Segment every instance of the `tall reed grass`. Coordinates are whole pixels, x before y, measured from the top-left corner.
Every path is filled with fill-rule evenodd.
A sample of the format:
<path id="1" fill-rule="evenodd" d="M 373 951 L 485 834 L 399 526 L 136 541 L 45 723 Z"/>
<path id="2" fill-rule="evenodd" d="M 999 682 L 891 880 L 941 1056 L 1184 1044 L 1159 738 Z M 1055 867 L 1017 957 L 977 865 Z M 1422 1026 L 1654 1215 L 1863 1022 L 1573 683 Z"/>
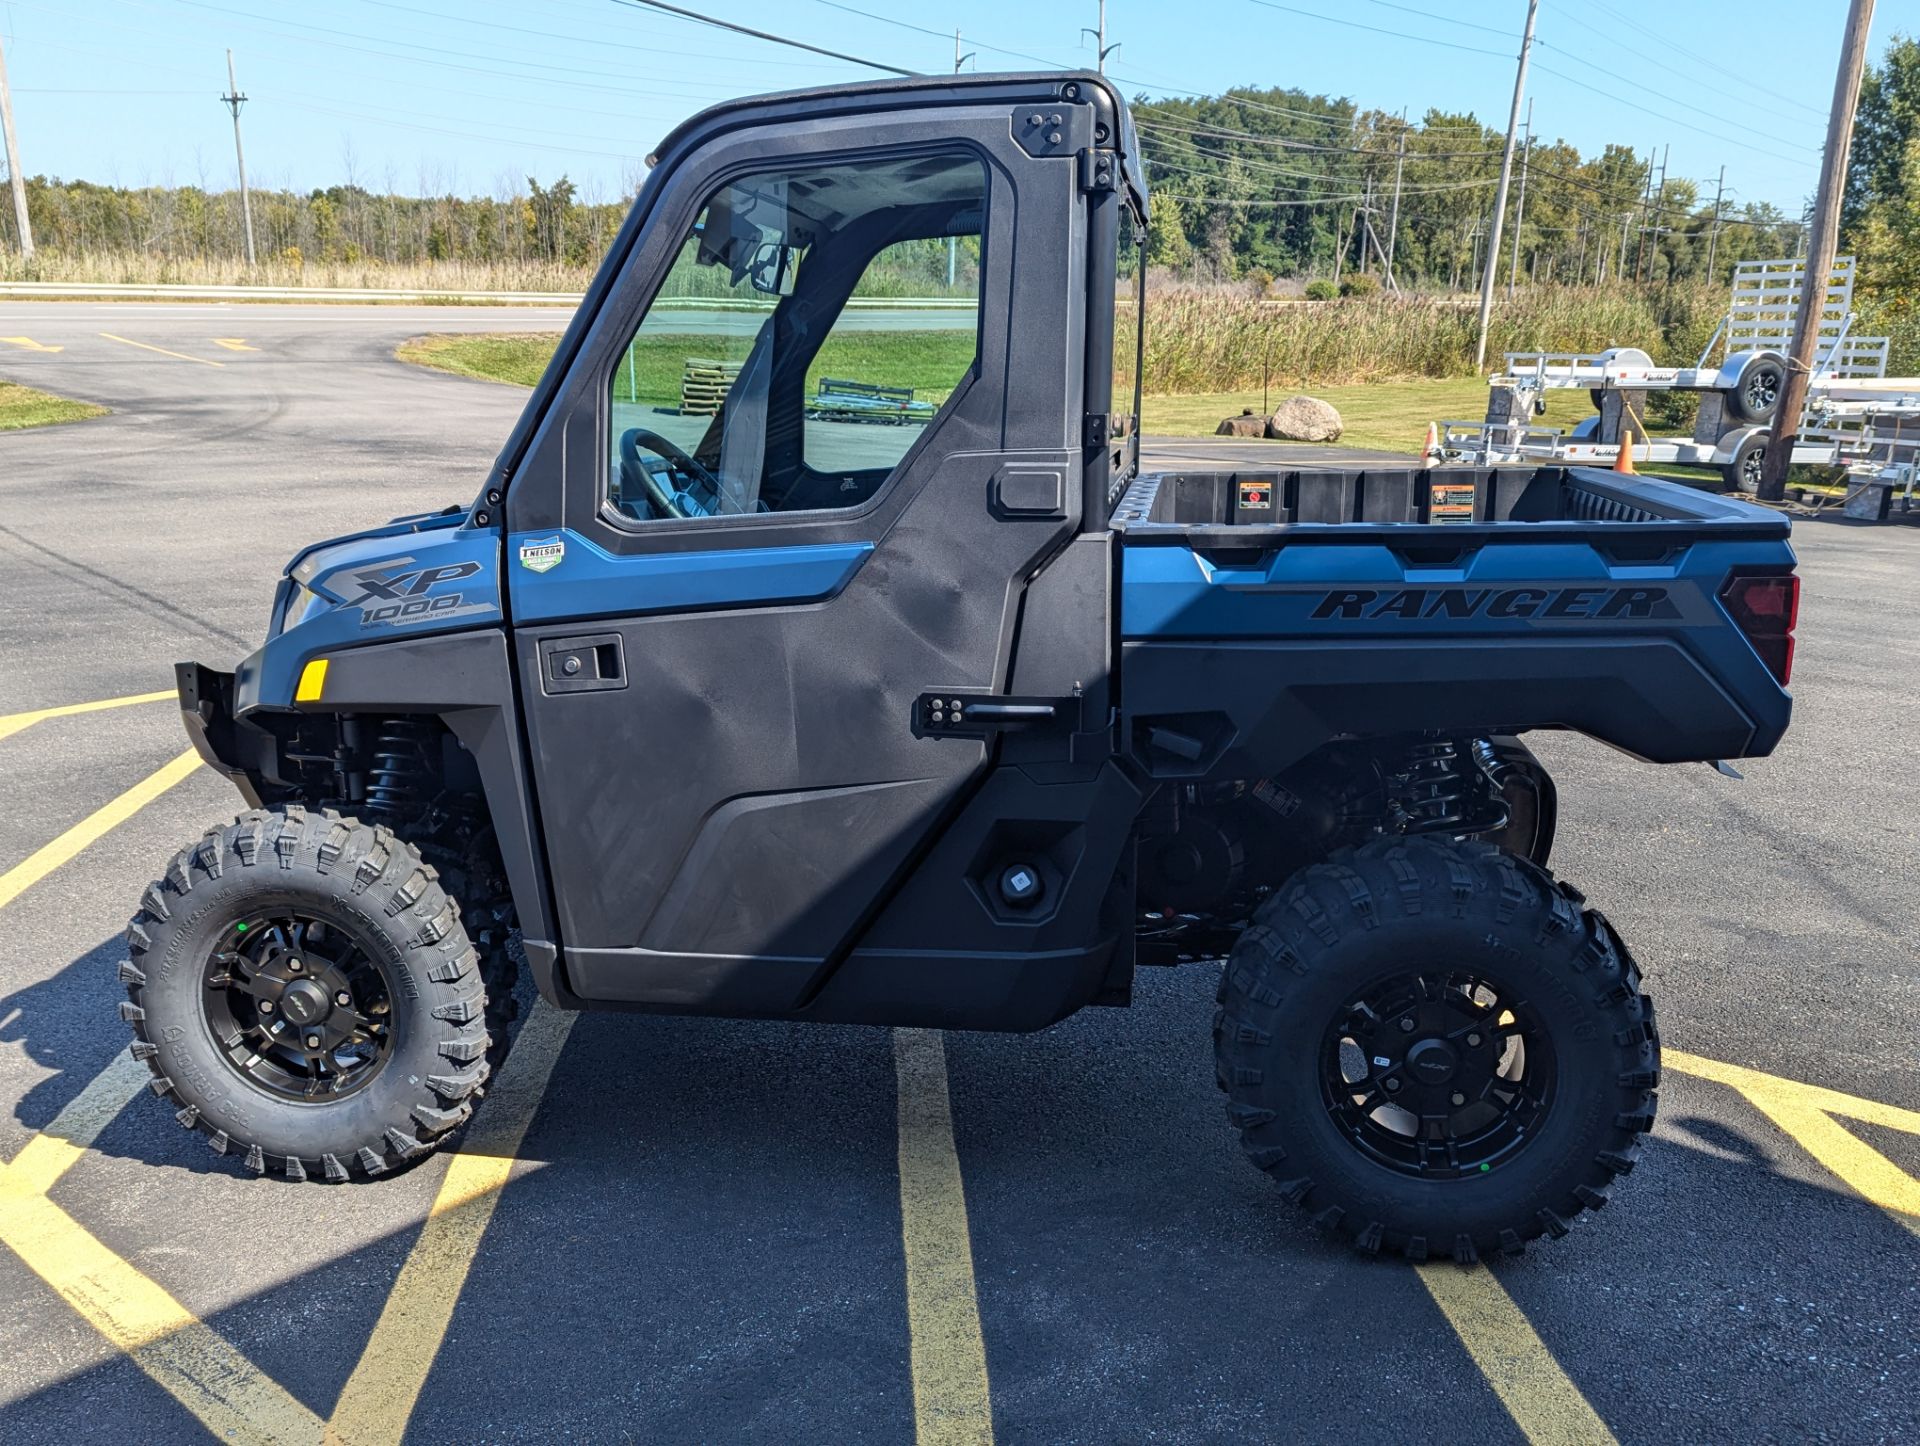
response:
<path id="1" fill-rule="evenodd" d="M 1238 290 L 1170 287 L 1149 292 L 1144 389 L 1147 394 L 1168 395 L 1246 390 L 1267 382 L 1288 386 L 1335 385 L 1420 377 L 1443 378 L 1472 374 L 1477 302 L 1472 296 L 1374 297 L 1322 302 L 1270 302 Z M 1597 351 L 1613 345 L 1641 347 L 1661 362 L 1693 361 L 1724 307 L 1724 293 L 1706 288 L 1650 293 L 1624 288 L 1539 287 L 1496 298 L 1489 330 L 1488 360 L 1490 369 L 1509 351 Z M 1119 319 L 1122 392 L 1131 390 L 1134 312 L 1126 305 Z"/>

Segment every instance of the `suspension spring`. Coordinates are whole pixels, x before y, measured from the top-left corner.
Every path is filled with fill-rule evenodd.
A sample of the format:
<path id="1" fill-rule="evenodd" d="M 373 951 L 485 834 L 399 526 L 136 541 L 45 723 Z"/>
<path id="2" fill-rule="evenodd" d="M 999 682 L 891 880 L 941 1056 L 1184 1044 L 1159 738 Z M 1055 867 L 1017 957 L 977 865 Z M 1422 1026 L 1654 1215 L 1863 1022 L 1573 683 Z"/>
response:
<path id="1" fill-rule="evenodd" d="M 382 721 L 373 743 L 364 802 L 364 813 L 390 821 L 413 816 L 432 799 L 434 779 L 432 748 L 433 736 L 422 719 L 395 718 Z"/>
<path id="2" fill-rule="evenodd" d="M 1506 825 L 1509 812 L 1496 779 L 1493 750 L 1483 739 L 1471 741 L 1472 756 L 1463 758 L 1457 740 L 1437 737 L 1415 744 L 1408 752 L 1404 786 L 1397 800 L 1407 834 L 1444 833 L 1463 836 L 1493 831 Z"/>

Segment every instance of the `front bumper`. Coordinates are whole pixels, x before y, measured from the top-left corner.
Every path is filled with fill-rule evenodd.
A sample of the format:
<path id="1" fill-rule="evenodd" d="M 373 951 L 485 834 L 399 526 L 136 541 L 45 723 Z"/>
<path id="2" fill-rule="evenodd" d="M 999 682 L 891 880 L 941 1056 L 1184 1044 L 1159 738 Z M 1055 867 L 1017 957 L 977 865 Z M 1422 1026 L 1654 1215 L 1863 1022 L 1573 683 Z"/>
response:
<path id="1" fill-rule="evenodd" d="M 270 761 L 276 743 L 270 735 L 240 723 L 234 716 L 234 674 L 216 671 L 197 662 L 176 663 L 176 684 L 185 730 L 196 752 L 210 768 L 230 779 L 251 807 L 262 806 L 259 780 L 268 770 L 261 765 Z M 256 756 L 264 744 L 267 759 Z"/>

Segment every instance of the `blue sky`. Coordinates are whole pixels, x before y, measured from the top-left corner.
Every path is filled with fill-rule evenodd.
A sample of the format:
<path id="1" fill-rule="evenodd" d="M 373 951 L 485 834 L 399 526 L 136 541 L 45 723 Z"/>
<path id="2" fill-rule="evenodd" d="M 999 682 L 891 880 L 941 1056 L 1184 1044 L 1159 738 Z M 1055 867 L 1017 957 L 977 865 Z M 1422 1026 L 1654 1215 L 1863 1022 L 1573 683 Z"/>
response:
<path id="1" fill-rule="evenodd" d="M 250 175 L 257 185 L 309 188 L 354 178 L 373 189 L 491 193 L 527 177 L 571 174 L 586 196 L 612 200 L 639 174 L 640 159 L 680 117 L 730 95 L 858 78 L 873 73 L 610 0 L 348 0 L 298 6 L 274 0 L 0 0 L 24 171 L 106 182 L 233 183 L 232 131 L 218 96 L 225 88 L 224 49 L 232 47 L 249 104 L 243 114 Z M 1814 185 L 1845 0 L 1543 0 L 1532 79 L 1536 133 L 1593 151 L 1608 141 L 1672 146 L 1671 173 L 1711 183 L 1723 163 L 1734 201 L 1769 200 L 1795 214 Z M 1382 108 L 1465 110 L 1504 126 L 1524 0 L 1108 0 L 1110 68 L 1131 93 L 1180 94 L 1247 84 L 1295 86 Z M 845 0 L 687 0 L 690 8 L 908 69 L 950 70 L 956 24 L 979 69 L 1032 68 L 1030 58 L 1090 65 L 1079 27 L 1096 23 L 1097 0 Z M 1879 0 L 1872 54 L 1896 31 L 1920 31 L 1920 0 Z"/>

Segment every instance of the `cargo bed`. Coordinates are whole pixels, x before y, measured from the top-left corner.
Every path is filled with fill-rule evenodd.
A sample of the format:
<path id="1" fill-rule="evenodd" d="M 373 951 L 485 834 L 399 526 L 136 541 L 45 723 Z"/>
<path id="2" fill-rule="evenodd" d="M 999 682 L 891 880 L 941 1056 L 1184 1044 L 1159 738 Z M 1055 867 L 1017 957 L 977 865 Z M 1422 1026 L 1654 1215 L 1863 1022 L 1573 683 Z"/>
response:
<path id="1" fill-rule="evenodd" d="M 1196 776 L 1257 777 L 1333 738 L 1391 733 L 1518 733 L 1531 728 L 1572 728 L 1654 761 L 1710 760 L 1767 753 L 1790 718 L 1786 657 L 1762 658 L 1790 647 L 1791 617 L 1748 625 L 1772 636 L 1758 643 L 1742 628 L 1729 599 L 1756 579 L 1788 580 L 1794 564 L 1784 515 L 1668 482 L 1582 469 L 1388 468 L 1145 474 L 1128 487 L 1112 514 L 1119 574 L 1122 710 L 1145 756 L 1166 739 L 1194 739 Z"/>
<path id="2" fill-rule="evenodd" d="M 1487 541 L 1597 541 L 1617 532 L 1670 545 L 1684 541 L 1756 541 L 1789 536 L 1785 517 L 1744 502 L 1699 491 L 1681 484 L 1593 469 L 1436 467 L 1432 468 L 1348 468 L 1149 473 L 1138 476 L 1119 498 L 1110 520 L 1126 544 L 1240 548 L 1265 542 L 1348 541 L 1386 525 L 1396 534 L 1418 526 L 1463 547 Z"/>

